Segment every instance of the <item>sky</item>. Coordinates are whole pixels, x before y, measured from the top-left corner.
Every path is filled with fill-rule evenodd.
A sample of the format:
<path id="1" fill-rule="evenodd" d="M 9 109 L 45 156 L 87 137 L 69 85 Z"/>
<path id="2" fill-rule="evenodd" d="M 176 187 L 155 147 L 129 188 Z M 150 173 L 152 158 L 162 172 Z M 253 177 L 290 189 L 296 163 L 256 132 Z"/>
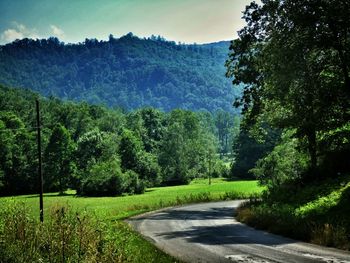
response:
<path id="1" fill-rule="evenodd" d="M 168 40 L 185 43 L 209 43 L 224 40 L 231 40 L 237 37 L 237 31 L 243 27 L 242 12 L 251 0 L 0 0 L 0 44 L 8 43 L 20 38 L 46 38 L 52 36 L 57 37 L 66 43 L 73 43 L 82 42 L 87 38 L 107 39 L 111 33 L 117 38 L 130 32 L 140 37 L 148 37 L 152 35 L 159 35 Z"/>

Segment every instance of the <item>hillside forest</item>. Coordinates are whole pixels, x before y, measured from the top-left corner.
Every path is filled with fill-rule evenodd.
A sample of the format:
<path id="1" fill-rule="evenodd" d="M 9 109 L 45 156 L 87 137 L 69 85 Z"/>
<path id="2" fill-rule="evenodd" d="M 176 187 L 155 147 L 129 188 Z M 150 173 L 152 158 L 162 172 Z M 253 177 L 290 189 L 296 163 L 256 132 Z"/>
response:
<path id="1" fill-rule="evenodd" d="M 231 88 L 230 79 L 225 78 L 225 70 L 224 63 L 227 57 L 229 45 L 228 41 L 200 45 L 194 44 L 190 45 L 166 40 L 158 35 L 142 39 L 130 33 L 119 38 L 110 35 L 108 41 L 99 41 L 95 39 L 88 39 L 78 44 L 66 44 L 55 38 L 37 40 L 29 39 L 17 40 L 11 43 L 0 46 L 0 83 L 10 87 L 27 88 L 38 92 L 45 97 L 54 96 L 65 100 L 84 101 L 94 104 L 101 104 L 111 107 L 117 106 L 129 110 L 148 106 L 167 111 L 177 108 L 192 110 L 207 110 L 211 112 L 222 110 L 231 112 L 235 111 L 232 105 L 233 98 L 241 93 Z"/>
<path id="2" fill-rule="evenodd" d="M 1 195 L 12 195 L 28 193 L 37 193 L 38 189 L 37 169 L 38 165 L 37 153 L 35 100 L 39 99 L 41 107 L 43 172 L 45 192 L 58 191 L 62 193 L 69 188 L 76 189 L 79 195 L 100 196 L 142 193 L 146 187 L 169 185 L 187 184 L 194 178 L 229 176 L 228 166 L 221 159 L 230 155 L 232 142 L 238 132 L 239 118 L 222 110 L 212 114 L 207 111 L 192 112 L 187 110 L 176 109 L 166 113 L 160 110 L 149 107 L 127 112 L 120 109 L 113 109 L 85 103 L 64 102 L 56 98 L 45 98 L 28 90 L 7 88 L 0 86 L 0 144 L 2 150 L 0 154 L 0 185 Z"/>

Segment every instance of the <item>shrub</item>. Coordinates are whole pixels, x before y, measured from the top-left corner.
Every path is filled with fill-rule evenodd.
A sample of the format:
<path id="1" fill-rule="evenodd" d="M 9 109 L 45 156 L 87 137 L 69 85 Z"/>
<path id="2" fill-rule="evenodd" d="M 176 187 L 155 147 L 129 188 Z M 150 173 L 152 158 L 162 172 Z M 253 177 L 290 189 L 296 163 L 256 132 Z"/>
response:
<path id="1" fill-rule="evenodd" d="M 140 194 L 144 193 L 145 189 L 145 182 L 140 179 L 139 178 L 138 174 L 131 170 L 127 170 L 123 175 L 123 192 L 133 194 Z"/>
<path id="2" fill-rule="evenodd" d="M 137 166 L 135 170 L 138 174 L 139 174 L 140 178 L 147 182 L 147 186 L 151 187 L 160 185 L 161 181 L 160 170 L 156 156 L 150 153 L 144 152 L 143 152 L 139 155 L 138 160 Z"/>
<path id="3" fill-rule="evenodd" d="M 223 177 L 228 178 L 230 175 L 230 170 L 225 164 L 222 160 L 216 160 L 216 161 L 213 166 L 212 177 Z"/>
<path id="4" fill-rule="evenodd" d="M 92 166 L 88 172 L 87 176 L 82 180 L 80 188 L 78 194 L 82 195 L 91 196 L 112 196 L 122 194 L 124 190 L 124 180 L 123 176 L 118 159 L 113 158 L 105 162 L 101 162 L 96 164 Z"/>
<path id="5" fill-rule="evenodd" d="M 270 190 L 279 187 L 287 182 L 293 181 L 299 179 L 306 170 L 307 168 L 307 157 L 303 154 L 297 151 L 297 139 L 291 139 L 291 133 L 287 131 L 282 137 L 282 142 L 275 147 L 272 152 L 265 157 L 259 160 L 258 161 L 255 168 L 251 169 L 250 172 L 254 174 L 259 180 L 261 184 L 266 185 Z"/>

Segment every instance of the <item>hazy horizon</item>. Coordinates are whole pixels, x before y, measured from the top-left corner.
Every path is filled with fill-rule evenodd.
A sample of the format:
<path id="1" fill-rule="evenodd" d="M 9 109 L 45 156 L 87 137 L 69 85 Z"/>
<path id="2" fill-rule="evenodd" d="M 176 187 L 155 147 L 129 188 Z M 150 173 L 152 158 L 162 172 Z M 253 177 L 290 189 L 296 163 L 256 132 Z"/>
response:
<path id="1" fill-rule="evenodd" d="M 175 1 L 165 0 L 150 0 L 146 1 L 138 0 L 106 0 L 98 2 L 91 0 L 85 1 L 81 0 L 73 1 L 63 0 L 59 5 L 52 0 L 42 1 L 36 1 L 27 0 L 21 1 L 1 0 L 0 5 L 0 44 L 6 44 L 16 39 L 29 38 L 40 38 L 57 37 L 65 43 L 75 43 L 83 41 L 87 38 L 96 38 L 100 40 L 107 40 L 110 33 L 118 38 L 130 32 L 141 38 L 153 35 L 159 35 L 170 41 L 180 42 L 189 44 L 196 43 L 200 44 L 231 40 L 237 37 L 237 32 L 244 24 L 241 13 L 251 0 L 221 0 L 217 1 L 207 0 L 179 0 Z"/>

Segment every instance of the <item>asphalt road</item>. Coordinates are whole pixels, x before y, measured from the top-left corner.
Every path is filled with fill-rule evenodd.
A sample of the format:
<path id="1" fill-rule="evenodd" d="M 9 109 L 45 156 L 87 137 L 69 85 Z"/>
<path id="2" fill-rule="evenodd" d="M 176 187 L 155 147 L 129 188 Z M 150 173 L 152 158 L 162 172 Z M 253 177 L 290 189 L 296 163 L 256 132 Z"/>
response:
<path id="1" fill-rule="evenodd" d="M 128 221 L 131 225 L 145 237 L 159 248 L 171 255 L 186 262 L 232 262 L 267 263 L 273 262 L 290 263 L 288 262 L 303 263 L 315 262 L 338 263 L 350 263 L 350 253 L 343 251 L 314 245 L 297 241 L 254 229 L 238 222 L 233 217 L 234 209 L 239 205 L 240 201 L 229 201 L 225 202 L 205 203 L 167 209 L 135 217 Z"/>

